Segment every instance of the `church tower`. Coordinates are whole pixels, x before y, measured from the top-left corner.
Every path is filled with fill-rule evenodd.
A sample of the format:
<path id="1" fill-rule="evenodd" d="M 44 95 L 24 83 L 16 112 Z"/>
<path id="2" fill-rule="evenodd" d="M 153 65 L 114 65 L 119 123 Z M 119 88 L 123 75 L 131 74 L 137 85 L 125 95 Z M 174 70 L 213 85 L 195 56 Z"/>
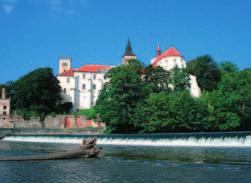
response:
<path id="1" fill-rule="evenodd" d="M 60 58 L 59 61 L 59 74 L 60 74 L 71 69 L 71 58 L 69 58 L 63 57 L 65 58 Z"/>
<path id="2" fill-rule="evenodd" d="M 125 53 L 122 58 L 122 63 L 123 65 L 127 65 L 128 64 L 128 60 L 135 59 L 136 59 L 136 55 L 133 53 L 130 40 L 128 40 Z"/>

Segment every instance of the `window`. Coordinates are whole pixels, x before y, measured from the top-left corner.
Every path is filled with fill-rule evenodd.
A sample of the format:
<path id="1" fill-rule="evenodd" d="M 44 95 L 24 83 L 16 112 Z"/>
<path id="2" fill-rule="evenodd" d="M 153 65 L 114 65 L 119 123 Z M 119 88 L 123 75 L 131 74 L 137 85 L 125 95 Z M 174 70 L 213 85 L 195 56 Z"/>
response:
<path id="1" fill-rule="evenodd" d="M 97 85 L 93 84 L 93 88 L 91 89 L 96 90 L 96 86 Z"/>
<path id="2" fill-rule="evenodd" d="M 7 108 L 7 106 L 3 106 L 3 110 L 6 110 Z"/>
<path id="3" fill-rule="evenodd" d="M 174 58 L 173 61 L 176 62 L 176 58 Z"/>
<path id="4" fill-rule="evenodd" d="M 3 113 L 3 115 L 6 115 L 7 114 L 5 110 Z"/>
<path id="5" fill-rule="evenodd" d="M 93 77 L 94 80 L 96 80 L 96 74 L 94 74 Z"/>
<path id="6" fill-rule="evenodd" d="M 68 84 L 70 82 L 70 78 L 68 76 L 67 81 Z"/>
<path id="7" fill-rule="evenodd" d="M 62 63 L 62 66 L 67 67 L 68 65 L 68 63 Z"/>
<path id="8" fill-rule="evenodd" d="M 86 89 L 86 85 L 84 84 L 82 84 L 82 88 L 83 90 Z"/>
<path id="9" fill-rule="evenodd" d="M 84 80 L 86 78 L 85 74 L 83 74 L 82 77 Z"/>
<path id="10" fill-rule="evenodd" d="M 66 93 L 66 88 L 64 88 L 63 91 L 63 93 Z"/>

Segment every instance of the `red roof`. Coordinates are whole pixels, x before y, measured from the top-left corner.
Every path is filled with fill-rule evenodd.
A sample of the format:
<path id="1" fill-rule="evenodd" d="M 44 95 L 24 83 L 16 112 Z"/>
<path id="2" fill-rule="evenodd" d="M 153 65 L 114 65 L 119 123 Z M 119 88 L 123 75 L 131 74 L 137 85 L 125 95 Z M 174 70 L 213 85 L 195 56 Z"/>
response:
<path id="1" fill-rule="evenodd" d="M 111 67 L 113 66 L 103 65 L 85 65 L 77 69 L 71 69 L 67 71 L 65 71 L 59 74 L 58 76 L 72 76 L 72 77 L 74 76 L 74 72 L 98 72 L 100 70 L 104 70 L 113 68 Z"/>
<path id="2" fill-rule="evenodd" d="M 77 72 L 98 72 L 100 70 L 104 70 L 112 68 L 112 66 L 104 65 L 85 65 L 81 67 L 80 68 L 75 70 Z"/>
<path id="3" fill-rule="evenodd" d="M 65 71 L 59 74 L 59 76 L 72 76 L 73 78 L 75 69 L 71 69 L 67 71 Z"/>
<path id="4" fill-rule="evenodd" d="M 154 63 L 153 62 L 154 67 L 156 65 L 158 61 L 162 60 L 164 58 L 172 56 L 180 56 L 180 57 L 182 56 L 179 51 L 176 51 L 178 50 L 174 47 L 172 47 L 170 48 L 161 54 L 156 57 Z"/>

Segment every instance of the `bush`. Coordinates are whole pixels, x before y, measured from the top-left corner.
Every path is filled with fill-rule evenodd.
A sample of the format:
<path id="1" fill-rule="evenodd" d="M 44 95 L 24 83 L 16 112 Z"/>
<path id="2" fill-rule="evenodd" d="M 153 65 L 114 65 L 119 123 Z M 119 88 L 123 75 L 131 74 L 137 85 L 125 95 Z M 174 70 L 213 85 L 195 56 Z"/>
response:
<path id="1" fill-rule="evenodd" d="M 84 115 L 88 118 L 86 119 L 96 119 L 97 112 L 95 112 L 97 111 L 93 108 L 89 109 L 83 109 L 76 113 L 76 115 Z"/>

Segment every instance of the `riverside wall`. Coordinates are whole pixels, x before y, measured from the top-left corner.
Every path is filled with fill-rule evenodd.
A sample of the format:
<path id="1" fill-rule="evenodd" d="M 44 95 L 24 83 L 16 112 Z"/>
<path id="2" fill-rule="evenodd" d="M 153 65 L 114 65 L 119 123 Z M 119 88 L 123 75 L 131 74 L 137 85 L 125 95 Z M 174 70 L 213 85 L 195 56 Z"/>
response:
<path id="1" fill-rule="evenodd" d="M 5 122 L 0 120 L 0 128 L 43 128 L 41 127 L 48 128 L 53 128 L 57 129 L 57 128 L 61 129 L 70 128 L 104 128 L 105 124 L 101 122 L 96 122 L 93 120 L 89 120 L 84 116 L 64 115 L 47 116 L 44 121 L 40 121 L 39 118 L 32 117 L 30 120 L 26 120 L 22 118 L 22 117 L 18 115 L 14 115 L 8 122 L 8 123 Z"/>
<path id="2" fill-rule="evenodd" d="M 7 135 L 20 134 L 86 134 L 95 135 L 102 134 L 103 132 L 103 128 L 73 128 L 69 129 L 51 128 L 0 128 L 0 139 Z"/>

